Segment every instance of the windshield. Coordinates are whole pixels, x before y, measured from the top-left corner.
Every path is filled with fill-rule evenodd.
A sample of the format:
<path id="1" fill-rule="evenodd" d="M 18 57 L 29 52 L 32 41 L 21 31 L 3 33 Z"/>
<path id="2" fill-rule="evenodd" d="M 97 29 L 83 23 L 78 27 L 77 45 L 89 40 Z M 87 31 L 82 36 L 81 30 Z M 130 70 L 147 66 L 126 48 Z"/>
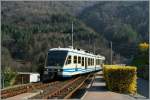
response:
<path id="1" fill-rule="evenodd" d="M 63 65 L 65 61 L 65 59 L 67 55 L 67 51 L 49 51 L 48 54 L 47 62 L 47 66 L 63 66 Z"/>

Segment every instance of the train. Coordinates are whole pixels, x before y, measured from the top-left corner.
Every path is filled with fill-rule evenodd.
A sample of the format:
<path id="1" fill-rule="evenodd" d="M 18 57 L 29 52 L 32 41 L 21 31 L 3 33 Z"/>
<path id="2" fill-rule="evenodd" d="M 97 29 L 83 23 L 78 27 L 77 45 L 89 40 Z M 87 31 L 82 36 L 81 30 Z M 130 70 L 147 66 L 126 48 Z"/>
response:
<path id="1" fill-rule="evenodd" d="M 65 48 L 59 48 L 61 47 L 49 49 L 48 52 L 46 59 L 42 81 L 45 81 L 53 79 L 56 77 L 64 77 L 62 78 L 70 77 L 78 75 L 80 75 L 92 72 L 101 70 L 102 68 L 102 64 L 104 63 L 105 57 L 101 55 L 94 54 L 87 51 L 81 49 L 77 49 L 70 46 L 71 47 Z"/>

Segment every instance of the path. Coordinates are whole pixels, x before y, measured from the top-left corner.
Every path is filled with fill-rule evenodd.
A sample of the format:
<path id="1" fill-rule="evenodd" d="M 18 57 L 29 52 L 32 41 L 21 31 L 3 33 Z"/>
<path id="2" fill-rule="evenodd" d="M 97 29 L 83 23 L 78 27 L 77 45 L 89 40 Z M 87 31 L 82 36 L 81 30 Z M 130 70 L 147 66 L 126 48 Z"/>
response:
<path id="1" fill-rule="evenodd" d="M 82 100 L 143 100 L 147 98 L 143 96 L 138 94 L 135 96 L 134 97 L 129 95 L 123 94 L 112 92 L 107 89 L 105 85 L 106 85 L 104 80 L 101 74 L 102 74 L 102 72 L 98 72 L 96 76 L 95 75 L 95 79 L 91 87 L 90 84 L 87 89 L 87 91 L 83 97 L 82 96 Z"/>

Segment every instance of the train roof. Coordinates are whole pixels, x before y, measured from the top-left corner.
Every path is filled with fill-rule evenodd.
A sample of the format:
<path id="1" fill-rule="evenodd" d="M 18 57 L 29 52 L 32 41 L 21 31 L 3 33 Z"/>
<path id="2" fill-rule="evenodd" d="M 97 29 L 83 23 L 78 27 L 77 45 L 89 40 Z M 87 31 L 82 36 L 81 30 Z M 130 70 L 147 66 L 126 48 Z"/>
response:
<path id="1" fill-rule="evenodd" d="M 57 47 L 59 48 L 53 48 L 48 50 L 51 51 L 64 51 L 73 52 L 77 53 L 84 54 L 91 56 L 95 56 L 99 58 L 105 59 L 105 57 L 101 55 L 97 54 L 99 55 L 96 55 L 90 52 L 86 51 L 82 49 L 75 49 L 71 47 L 67 48 L 63 48 Z"/>

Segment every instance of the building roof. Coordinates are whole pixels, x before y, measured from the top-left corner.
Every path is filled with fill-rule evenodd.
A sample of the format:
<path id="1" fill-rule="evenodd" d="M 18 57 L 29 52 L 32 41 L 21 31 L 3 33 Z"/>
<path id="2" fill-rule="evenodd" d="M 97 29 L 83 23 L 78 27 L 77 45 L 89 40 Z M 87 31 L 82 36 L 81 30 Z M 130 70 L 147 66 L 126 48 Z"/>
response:
<path id="1" fill-rule="evenodd" d="M 16 72 L 19 74 L 38 74 L 40 73 L 30 72 Z"/>

